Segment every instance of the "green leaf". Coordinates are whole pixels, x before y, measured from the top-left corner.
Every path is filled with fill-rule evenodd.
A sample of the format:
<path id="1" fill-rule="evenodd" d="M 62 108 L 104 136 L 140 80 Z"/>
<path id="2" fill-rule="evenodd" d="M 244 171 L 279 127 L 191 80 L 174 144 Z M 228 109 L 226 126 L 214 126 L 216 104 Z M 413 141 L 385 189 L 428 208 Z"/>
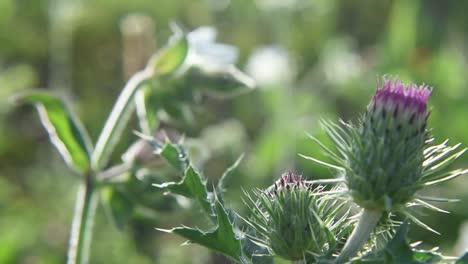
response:
<path id="1" fill-rule="evenodd" d="M 156 128 L 158 123 L 157 114 L 159 107 L 156 103 L 154 89 L 151 85 L 146 85 L 137 92 L 135 100 L 140 127 L 142 132 L 149 135 L 154 132 Z"/>
<path id="2" fill-rule="evenodd" d="M 47 131 L 52 142 L 63 158 L 69 167 L 76 170 L 81 173 L 86 172 L 89 168 L 90 155 L 92 147 L 87 133 L 77 117 L 74 115 L 63 101 L 57 97 L 49 93 L 42 91 L 27 91 L 29 92 L 17 95 L 13 100 L 20 103 L 27 103 L 35 105 L 39 113 L 43 125 Z"/>
<path id="3" fill-rule="evenodd" d="M 241 245 L 240 241 L 235 235 L 233 223 L 231 223 L 227 214 L 221 203 L 216 198 L 215 205 L 215 210 L 217 217 L 217 226 L 212 232 L 204 232 L 198 229 L 187 227 L 179 227 L 168 230 L 157 229 L 164 232 L 173 233 L 183 237 L 189 240 L 187 244 L 191 242 L 199 244 L 213 250 L 217 251 L 238 261 L 241 261 L 242 257 Z"/>
<path id="4" fill-rule="evenodd" d="M 233 65 L 219 65 L 203 64 L 201 65 L 196 65 L 191 67 L 187 74 L 187 84 L 196 87 L 208 95 L 218 98 L 222 98 L 233 97 L 250 91 L 255 88 L 255 81 L 249 76 L 238 69 Z"/>
<path id="5" fill-rule="evenodd" d="M 187 168 L 189 165 L 189 161 L 187 155 L 183 146 L 176 144 L 171 143 L 167 142 L 163 147 L 161 151 L 160 155 L 166 159 L 173 167 L 182 172 L 185 172 Z"/>
<path id="6" fill-rule="evenodd" d="M 108 207 L 111 216 L 114 222 L 119 229 L 123 229 L 133 215 L 134 207 L 133 201 L 126 196 L 125 194 L 114 188 L 110 187 L 107 187 L 102 190 L 102 195 L 103 199 Z"/>
<path id="7" fill-rule="evenodd" d="M 92 164 L 93 168 L 99 170 L 106 166 L 111 154 L 123 131 L 129 120 L 130 115 L 135 108 L 134 99 L 136 93 L 153 75 L 147 71 L 143 71 L 135 74 L 127 83 L 120 94 L 111 112 L 97 141 L 95 149 L 92 155 Z"/>
<path id="8" fill-rule="evenodd" d="M 240 164 L 244 156 L 243 153 L 230 167 L 226 169 L 219 181 L 217 187 L 218 192 L 224 192 L 227 185 L 230 179 L 234 173 L 237 168 Z"/>
<path id="9" fill-rule="evenodd" d="M 189 45 L 187 40 L 181 29 L 176 26 L 175 25 L 173 29 L 174 33 L 164 48 L 159 52 L 151 59 L 148 67 L 152 67 L 155 73 L 159 75 L 164 75 L 172 73 L 183 63 L 188 53 Z"/>
<path id="10" fill-rule="evenodd" d="M 456 261 L 455 264 L 468 264 L 468 252 L 464 252 L 466 253 Z"/>
<path id="11" fill-rule="evenodd" d="M 184 196 L 188 198 L 191 198 L 199 202 L 202 207 L 208 214 L 212 215 L 211 203 L 209 199 L 206 184 L 202 179 L 201 175 L 197 172 L 196 172 L 194 168 L 190 166 L 186 171 L 183 179 L 179 182 L 169 182 L 161 184 L 153 184 L 154 187 L 166 189 L 172 193 Z"/>
<path id="12" fill-rule="evenodd" d="M 407 241 L 407 237 L 409 226 L 408 222 L 406 222 L 402 225 L 401 225 L 394 237 L 387 244 L 384 249 L 377 252 L 373 252 L 365 256 L 358 260 L 352 262 L 353 264 L 370 263 L 389 264 L 398 263 L 419 264 L 423 264 L 438 263 L 442 260 L 442 256 L 438 253 L 433 251 L 428 251 L 418 250 L 411 246 Z"/>

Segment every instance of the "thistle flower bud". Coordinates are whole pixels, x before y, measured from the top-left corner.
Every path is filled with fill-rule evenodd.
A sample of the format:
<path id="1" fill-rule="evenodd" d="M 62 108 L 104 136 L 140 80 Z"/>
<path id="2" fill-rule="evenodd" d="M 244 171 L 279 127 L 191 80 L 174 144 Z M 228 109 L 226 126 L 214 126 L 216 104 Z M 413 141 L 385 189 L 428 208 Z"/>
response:
<path id="1" fill-rule="evenodd" d="M 427 108 L 427 102 L 432 90 L 423 85 L 419 87 L 413 84 L 406 85 L 396 79 L 383 79 L 382 87 L 378 88 L 359 127 L 358 135 L 351 144 L 351 153 L 346 174 L 347 184 L 352 196 L 357 203 L 364 208 L 390 211 L 393 206 L 408 202 L 416 191 L 421 187 L 418 182 L 423 172 L 424 151 L 425 143 L 428 138 L 426 131 L 426 122 L 429 115 Z"/>
<path id="2" fill-rule="evenodd" d="M 345 181 L 349 194 L 355 202 L 363 208 L 357 226 L 347 241 L 335 263 L 343 263 L 356 254 L 369 237 L 385 212 L 401 212 L 411 220 L 422 227 L 437 233 L 410 213 L 409 206 L 418 205 L 434 210 L 443 211 L 428 203 L 431 199 L 416 196 L 416 192 L 426 186 L 438 184 L 468 173 L 468 169 L 459 169 L 447 172 L 443 171 L 467 150 L 459 149 L 460 143 L 453 146 L 447 145 L 448 140 L 438 145 L 433 145 L 426 124 L 430 113 L 427 109 L 427 102 L 432 90 L 424 85 L 404 84 L 397 79 L 389 79 L 383 78 L 382 84 L 377 90 L 363 118 L 359 120 L 358 125 L 349 124 L 341 121 L 341 125 L 323 121 L 324 128 L 334 143 L 338 153 L 333 152 L 318 140 L 311 136 L 337 164 L 330 164 L 311 157 L 300 155 L 305 158 L 338 171 L 345 176 Z"/>
<path id="3" fill-rule="evenodd" d="M 330 241 L 335 236 L 331 233 L 336 229 L 341 228 L 340 224 L 334 223 L 334 218 L 338 210 L 336 206 L 331 211 L 327 203 L 318 193 L 324 189 L 320 186 L 313 188 L 311 184 L 303 180 L 302 176 L 298 176 L 290 172 L 285 174 L 268 189 L 265 191 L 257 190 L 250 194 L 246 193 L 246 197 L 245 202 L 252 214 L 251 220 L 244 220 L 255 232 L 256 236 L 251 236 L 252 240 L 260 244 L 265 245 L 272 254 L 288 260 L 297 261 L 306 259 L 306 256 L 311 257 L 322 256 L 329 252 L 331 244 L 336 244 L 336 240 Z M 340 223 L 344 222 L 344 217 Z"/>

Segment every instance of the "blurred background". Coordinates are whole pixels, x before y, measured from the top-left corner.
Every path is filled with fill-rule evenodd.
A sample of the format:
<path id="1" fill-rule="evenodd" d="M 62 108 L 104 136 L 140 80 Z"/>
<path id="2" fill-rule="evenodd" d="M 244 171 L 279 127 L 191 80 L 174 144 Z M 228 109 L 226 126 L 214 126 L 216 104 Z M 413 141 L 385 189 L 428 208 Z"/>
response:
<path id="1" fill-rule="evenodd" d="M 179 0 L 175 1 L 111 0 L 0 0 L 0 263 L 64 263 L 65 259 L 75 195 L 80 180 L 68 170 L 51 144 L 32 107 L 15 107 L 7 101 L 10 95 L 23 89 L 39 87 L 57 92 L 66 98 L 82 120 L 95 142 L 116 98 L 130 75 L 143 67 L 149 55 L 164 44 L 171 33 L 169 23 L 176 20 L 187 31 L 207 24 L 217 28 L 219 41 L 237 46 L 240 54 L 239 67 L 258 81 L 258 90 L 229 100 L 203 99 L 203 110 L 196 111 L 194 122 L 180 125 L 176 129 L 209 149 L 201 168 L 207 177 L 214 180 L 242 153 L 246 155 L 227 193 L 227 204 L 242 213 L 241 188 L 266 187 L 284 171 L 292 170 L 310 179 L 333 177 L 330 171 L 296 156 L 300 153 L 326 159 L 318 148 L 304 133 L 310 133 L 329 143 L 318 124 L 320 118 L 355 120 L 362 113 L 376 88 L 377 80 L 384 74 L 397 76 L 406 81 L 425 83 L 435 88 L 430 102 L 432 112 L 429 123 L 437 143 L 450 137 L 452 144 L 459 142 L 468 147 L 468 20 L 466 13 L 468 1 L 419 1 L 255 0 Z M 98 211 L 91 254 L 91 263 L 222 263 L 218 258 L 196 244 L 180 248 L 181 238 L 157 232 L 154 227 L 166 228 L 192 221 L 193 211 L 176 206 L 169 210 L 156 212 L 151 219 L 135 216 L 123 227 L 116 227 L 102 209 Z M 442 234 L 436 235 L 413 225 L 410 237 L 412 241 L 422 240 L 427 248 L 439 246 L 444 254 L 459 255 L 468 248 L 468 180 L 466 176 L 424 192 L 429 195 L 461 199 L 462 202 L 438 205 L 452 213 L 443 214 L 425 210 L 420 211 L 420 218 Z M 138 128 L 134 119 L 115 152 L 115 162 L 136 137 L 131 131 Z M 468 167 L 468 155 L 464 155 L 453 167 Z M 150 190 L 148 195 L 161 195 L 155 190 Z"/>

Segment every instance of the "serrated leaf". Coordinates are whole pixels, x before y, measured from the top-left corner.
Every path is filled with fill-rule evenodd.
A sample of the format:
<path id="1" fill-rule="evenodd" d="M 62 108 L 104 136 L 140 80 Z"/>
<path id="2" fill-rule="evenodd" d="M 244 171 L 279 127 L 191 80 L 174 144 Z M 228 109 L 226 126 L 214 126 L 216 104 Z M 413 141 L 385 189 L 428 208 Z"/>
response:
<path id="1" fill-rule="evenodd" d="M 134 206 L 133 201 L 124 194 L 112 187 L 108 187 L 102 190 L 102 196 L 104 201 L 108 207 L 111 216 L 114 222 L 119 229 L 123 229 L 125 225 L 126 225 L 133 214 Z"/>
<path id="2" fill-rule="evenodd" d="M 151 73 L 147 71 L 143 71 L 135 74 L 126 84 L 119 96 L 98 138 L 95 149 L 92 155 L 92 165 L 94 169 L 101 169 L 106 166 L 111 154 L 123 131 L 129 120 L 130 115 L 135 108 L 134 99 L 135 95 L 140 88 L 144 86 L 145 82 L 152 77 Z"/>
<path id="3" fill-rule="evenodd" d="M 201 176 L 194 168 L 190 166 L 186 171 L 183 179 L 179 182 L 169 182 L 161 184 L 153 184 L 154 187 L 166 189 L 172 193 L 184 196 L 195 200 L 199 202 L 202 207 L 210 216 L 212 212 L 211 208 L 211 204 L 208 197 L 208 192 L 206 187 L 206 183 L 202 180 Z"/>
<path id="4" fill-rule="evenodd" d="M 154 58 L 150 60 L 149 67 L 153 67 L 155 73 L 159 75 L 164 75 L 172 73 L 179 68 L 179 67 L 184 61 L 188 53 L 189 45 L 186 37 L 179 28 L 173 29 L 174 33 L 169 40 L 167 44 L 160 52 L 156 54 Z"/>
<path id="5" fill-rule="evenodd" d="M 166 159 L 173 167 L 182 172 L 185 172 L 189 164 L 188 158 L 182 146 L 171 143 L 166 143 L 163 147 L 160 153 L 160 155 Z"/>
<path id="6" fill-rule="evenodd" d="M 238 261 L 241 261 L 242 255 L 240 240 L 236 237 L 233 225 L 230 221 L 226 211 L 217 199 L 215 202 L 215 210 L 217 217 L 217 226 L 212 232 L 204 232 L 198 229 L 187 227 L 179 227 L 168 230 L 157 229 L 164 232 L 173 233 L 183 237 L 189 240 L 189 242 L 200 244 L 212 250 L 217 251 Z"/>
<path id="7" fill-rule="evenodd" d="M 14 98 L 15 102 L 34 104 L 38 111 L 43 125 L 47 131 L 52 142 L 69 167 L 76 170 L 81 173 L 85 172 L 89 169 L 90 157 L 92 147 L 87 133 L 77 117 L 71 111 L 63 101 L 57 97 L 49 93 L 42 91 L 31 91 L 19 95 Z"/>
<path id="8" fill-rule="evenodd" d="M 222 192 L 226 190 L 225 189 L 230 179 L 234 173 L 237 168 L 240 164 L 244 156 L 243 154 L 228 168 L 227 168 L 221 177 L 218 183 L 217 188 L 218 192 Z"/>
<path id="9" fill-rule="evenodd" d="M 245 234 L 242 240 L 242 247 L 244 254 L 245 255 L 249 257 L 246 257 L 251 259 L 250 263 L 261 264 L 271 264 L 275 263 L 273 258 L 266 247 L 261 246 L 250 239 L 247 237 L 252 234 Z"/>
<path id="10" fill-rule="evenodd" d="M 353 261 L 352 264 L 371 263 L 387 264 L 400 263 L 423 264 L 438 263 L 442 260 L 442 256 L 438 253 L 433 251 L 428 251 L 418 250 L 413 247 L 408 243 L 407 236 L 409 226 L 408 222 L 401 225 L 394 237 L 388 242 L 384 249 L 377 252 L 373 252 L 365 256 L 358 260 Z"/>

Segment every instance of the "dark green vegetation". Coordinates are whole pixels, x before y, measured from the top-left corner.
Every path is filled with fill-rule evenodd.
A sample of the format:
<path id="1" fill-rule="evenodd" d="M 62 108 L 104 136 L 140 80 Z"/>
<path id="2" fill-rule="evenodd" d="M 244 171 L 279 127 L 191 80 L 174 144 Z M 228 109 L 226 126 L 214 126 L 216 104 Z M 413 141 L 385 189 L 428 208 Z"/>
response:
<path id="1" fill-rule="evenodd" d="M 330 171 L 297 156 L 299 152 L 309 156 L 322 157 L 319 147 L 306 137 L 305 130 L 322 140 L 328 140 L 317 123 L 320 116 L 332 119 L 356 117 L 364 108 L 375 89 L 376 76 L 387 72 L 418 83 L 425 82 L 434 88 L 434 94 L 428 104 L 434 107 L 429 123 L 437 140 L 446 138 L 468 145 L 466 57 L 468 52 L 466 11 L 468 4 L 461 1 L 298 1 L 290 6 L 268 7 L 264 4 L 273 1 L 221 1 L 229 4 L 225 6 L 214 1 L 76 1 L 76 6 L 62 10 L 49 22 L 49 9 L 52 1 L 26 1 L 0 0 L 0 231 L 0 263 L 63 263 L 66 256 L 74 200 L 79 180 L 63 163 L 57 152 L 51 145 L 32 107 L 13 108 L 6 100 L 10 95 L 24 88 L 48 87 L 67 97 L 73 110 L 88 130 L 92 143 L 96 141 L 111 108 L 126 81 L 123 73 L 122 37 L 118 27 L 121 19 L 131 12 L 142 12 L 153 18 L 155 27 L 156 46 L 161 48 L 170 35 L 169 20 L 174 19 L 189 30 L 205 24 L 218 28 L 220 41 L 240 47 L 240 68 L 244 68 L 257 47 L 274 44 L 288 51 L 294 71 L 279 81 L 260 84 L 260 89 L 228 100 L 221 100 L 203 96 L 194 101 L 165 90 L 165 97 L 177 97 L 180 103 L 173 105 L 160 101 L 172 119 L 164 120 L 165 125 L 183 133 L 198 152 L 197 164 L 207 178 L 209 190 L 218 178 L 243 152 L 246 156 L 231 178 L 223 201 L 242 213 L 241 188 L 266 187 L 285 170 L 292 169 L 311 179 L 331 177 Z M 105 198 L 113 202 L 113 210 L 100 210 L 97 216 L 92 251 L 92 263 L 164 263 L 169 260 L 173 263 L 223 263 L 220 259 L 199 246 L 179 247 L 183 239 L 156 231 L 153 227 L 170 228 L 182 224 L 204 228 L 210 222 L 204 215 L 202 205 L 199 209 L 183 210 L 171 197 L 162 197 L 159 190 L 150 185 L 162 180 L 180 182 L 180 173 L 163 162 L 143 186 L 136 174 L 129 174 L 129 185 L 105 193 Z M 419 218 L 442 234 L 436 235 L 412 225 L 409 236 L 411 241 L 423 240 L 425 247 L 440 246 L 444 254 L 453 255 L 461 224 L 468 219 L 468 182 L 465 177 L 430 190 L 424 194 L 459 199 L 463 202 L 439 205 L 453 213 L 443 214 L 425 210 Z M 137 137 L 131 131 L 140 127 L 134 117 L 110 159 L 111 164 L 119 164 L 122 154 Z M 79 171 L 86 151 L 84 138 L 82 144 L 74 146 Z M 136 199 L 139 205 L 156 205 L 156 212 L 134 208 Z M 466 167 L 468 162 L 465 155 L 454 167 Z M 266 69 L 280 62 L 267 62 L 262 68 Z M 69 45 L 57 35 L 65 38 L 70 33 Z M 64 60 L 62 46 L 68 47 Z M 60 66 L 48 68 L 51 61 Z M 401 257 L 415 258 L 413 253 Z M 112 221 L 123 229 L 118 231 Z"/>

